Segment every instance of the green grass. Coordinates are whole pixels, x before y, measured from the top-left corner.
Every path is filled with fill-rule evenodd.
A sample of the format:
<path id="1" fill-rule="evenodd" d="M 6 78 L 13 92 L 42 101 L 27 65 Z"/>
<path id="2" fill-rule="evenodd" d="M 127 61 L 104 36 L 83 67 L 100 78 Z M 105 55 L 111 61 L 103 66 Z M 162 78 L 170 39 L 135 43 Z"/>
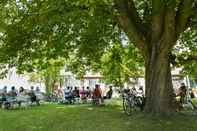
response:
<path id="1" fill-rule="evenodd" d="M 122 111 L 121 107 L 119 105 L 122 103 L 118 103 L 118 105 L 110 104 L 106 106 L 102 107 L 96 107 L 85 105 L 65 105 L 45 104 L 38 107 L 34 107 L 26 109 L 10 110 L 0 110 L 0 131 L 197 131 L 197 115 L 193 113 L 189 112 L 185 113 L 179 113 L 171 116 L 165 117 L 157 116 L 153 116 L 149 114 L 146 114 L 139 112 L 128 117 Z"/>

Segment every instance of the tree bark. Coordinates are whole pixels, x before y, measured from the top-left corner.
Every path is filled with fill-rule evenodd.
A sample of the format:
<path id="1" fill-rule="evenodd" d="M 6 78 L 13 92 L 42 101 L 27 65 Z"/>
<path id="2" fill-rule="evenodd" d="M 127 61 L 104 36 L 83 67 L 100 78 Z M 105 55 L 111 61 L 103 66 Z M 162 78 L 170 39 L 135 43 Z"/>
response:
<path id="1" fill-rule="evenodd" d="M 157 44 L 153 44 L 156 46 L 152 46 L 152 50 L 146 54 L 145 61 L 145 68 L 146 70 L 145 74 L 146 84 L 145 82 L 146 90 L 146 102 L 145 111 L 151 113 L 149 112 L 156 113 L 163 113 L 167 114 L 172 112 L 175 110 L 173 104 L 174 99 L 172 82 L 171 73 L 170 62 L 169 55 L 170 49 L 168 50 L 162 50 L 158 49 Z"/>

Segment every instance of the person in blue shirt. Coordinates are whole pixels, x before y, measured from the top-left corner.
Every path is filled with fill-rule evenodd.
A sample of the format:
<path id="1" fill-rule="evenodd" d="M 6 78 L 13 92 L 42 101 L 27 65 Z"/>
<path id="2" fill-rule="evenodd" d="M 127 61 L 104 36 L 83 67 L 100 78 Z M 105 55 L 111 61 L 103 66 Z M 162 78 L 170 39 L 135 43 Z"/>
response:
<path id="1" fill-rule="evenodd" d="M 64 91 L 65 100 L 69 100 L 68 101 L 71 105 L 72 101 L 72 92 L 69 86 L 64 90 Z"/>

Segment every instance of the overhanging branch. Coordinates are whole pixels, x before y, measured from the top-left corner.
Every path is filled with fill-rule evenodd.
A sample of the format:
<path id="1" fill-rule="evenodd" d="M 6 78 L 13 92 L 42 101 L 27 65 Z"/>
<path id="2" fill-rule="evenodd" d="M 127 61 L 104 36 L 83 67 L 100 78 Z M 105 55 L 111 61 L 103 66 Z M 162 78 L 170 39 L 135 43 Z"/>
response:
<path id="1" fill-rule="evenodd" d="M 148 30 L 147 29 L 144 23 L 143 23 L 141 18 L 140 17 L 138 12 L 137 11 L 137 7 L 136 9 L 134 1 L 130 0 L 127 0 L 128 4 L 128 11 L 130 15 L 131 20 L 135 22 L 133 22 L 135 25 L 143 35 L 146 35 Z"/>
<path id="2" fill-rule="evenodd" d="M 185 57 L 183 56 L 178 56 L 177 59 L 178 61 L 183 62 L 181 63 L 188 62 L 197 61 L 197 55 L 190 55 L 186 56 Z"/>
<path id="3" fill-rule="evenodd" d="M 176 13 L 176 37 L 178 38 L 181 32 L 183 32 L 186 28 L 189 21 L 190 16 L 191 18 L 192 12 L 193 7 L 192 9 L 192 7 L 195 0 L 181 0 L 181 2 L 179 4 L 178 9 Z"/>
<path id="4" fill-rule="evenodd" d="M 189 27 L 195 27 L 196 26 L 197 28 L 197 0 L 194 2 L 194 3 L 191 16 L 190 17 L 186 26 Z"/>
<path id="5" fill-rule="evenodd" d="M 133 0 L 114 0 L 115 3 L 115 7 L 117 11 L 117 19 L 120 27 L 122 28 L 129 38 L 129 39 L 133 41 L 136 47 L 137 47 L 142 51 L 143 51 L 145 46 L 145 42 L 146 40 L 144 35 L 141 29 L 143 28 L 141 28 L 143 25 L 140 18 L 138 13 L 135 7 Z"/>

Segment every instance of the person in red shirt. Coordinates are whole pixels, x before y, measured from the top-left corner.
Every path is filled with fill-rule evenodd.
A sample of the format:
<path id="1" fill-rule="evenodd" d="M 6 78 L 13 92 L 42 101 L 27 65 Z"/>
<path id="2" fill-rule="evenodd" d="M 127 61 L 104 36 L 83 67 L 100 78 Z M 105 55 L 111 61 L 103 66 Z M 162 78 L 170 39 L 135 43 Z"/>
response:
<path id="1" fill-rule="evenodd" d="M 101 103 L 102 101 L 102 94 L 101 96 L 102 92 L 100 86 L 97 84 L 96 83 L 95 88 L 93 92 L 93 103 L 97 105 Z"/>
<path id="2" fill-rule="evenodd" d="M 85 90 L 84 85 L 80 91 L 80 95 L 82 102 L 83 103 L 87 103 L 86 91 Z"/>

